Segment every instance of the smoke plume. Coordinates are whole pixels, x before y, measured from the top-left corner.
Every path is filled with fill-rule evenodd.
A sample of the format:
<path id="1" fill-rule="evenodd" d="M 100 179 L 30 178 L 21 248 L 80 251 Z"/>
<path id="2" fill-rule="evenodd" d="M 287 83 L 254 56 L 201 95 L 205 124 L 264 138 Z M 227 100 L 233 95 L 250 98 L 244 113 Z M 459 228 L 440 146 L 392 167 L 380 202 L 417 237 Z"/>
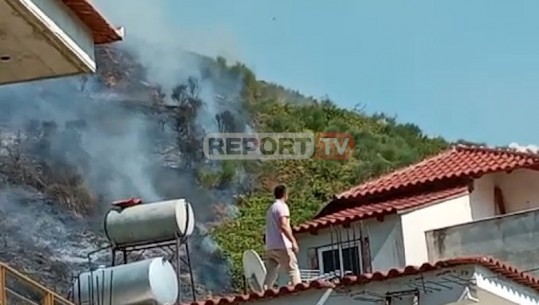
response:
<path id="1" fill-rule="evenodd" d="M 514 142 L 513 142 L 508 145 L 509 149 L 510 148 L 520 152 L 536 153 L 536 155 L 539 151 L 539 146 L 534 144 L 522 145 L 518 143 Z"/>
<path id="2" fill-rule="evenodd" d="M 113 49 L 105 49 L 105 54 L 119 50 L 118 60 L 133 61 L 126 63 L 99 62 L 100 76 L 73 77 L 0 87 L 0 156 L 3 164 L 0 168 L 0 214 L 9 216 L 11 221 L 0 224 L 0 228 L 17 233 L 6 238 L 18 241 L 20 249 L 32 247 L 38 251 L 48 251 L 50 260 L 67 263 L 69 271 L 79 271 L 84 255 L 103 242 L 99 237 L 102 214 L 111 200 L 137 196 L 146 202 L 182 197 L 192 202 L 199 223 L 197 241 L 193 242 L 193 264 L 204 286 L 216 291 L 228 284 L 227 264 L 215 255 L 216 245 L 205 233 L 205 223 L 215 221 L 212 207 L 215 203 L 230 205 L 241 179 L 249 179 L 242 172 L 236 172 L 236 179 L 225 187 L 202 188 L 196 177 L 201 166 L 213 169 L 220 165 L 207 163 L 200 156 L 200 141 L 204 134 L 221 130 L 228 123 L 228 131 L 240 131 L 250 128 L 239 98 L 243 83 L 240 75 L 222 72 L 211 59 L 196 54 L 232 56 L 237 53 L 231 40 L 223 40 L 223 33 L 209 33 L 206 37 L 199 31 L 184 31 L 175 25 L 166 3 L 162 1 L 112 1 L 98 0 L 96 4 L 110 20 L 126 28 L 126 39 Z M 118 77 L 111 77 L 108 73 L 124 74 L 126 85 L 104 85 L 103 78 L 110 77 L 114 83 L 119 83 Z M 0 259 L 16 259 L 7 252 L 0 252 Z M 28 260 L 35 260 L 35 255 L 28 253 Z M 20 262 L 19 266 L 28 266 L 31 262 Z M 87 217 L 90 209 L 96 217 Z M 107 58 L 102 53 L 98 58 Z"/>
<path id="3" fill-rule="evenodd" d="M 147 71 L 149 79 L 158 84 L 167 92 L 171 92 L 178 82 L 193 76 L 200 79 L 201 58 L 193 55 L 185 50 L 213 58 L 220 56 L 233 63 L 239 58 L 237 49 L 238 43 L 234 43 L 233 36 L 226 32 L 223 27 L 208 22 L 204 29 L 188 28 L 183 28 L 174 20 L 178 17 L 172 12 L 182 9 L 181 1 L 139 1 L 121 0 L 112 2 L 105 0 L 95 0 L 96 6 L 101 9 L 108 18 L 126 29 L 126 40 L 121 44 L 134 54 Z M 205 83 L 201 88 L 201 94 L 205 99 L 207 106 L 205 110 L 214 115 L 217 107 L 211 83 Z M 209 27 L 212 31 L 203 31 Z"/>

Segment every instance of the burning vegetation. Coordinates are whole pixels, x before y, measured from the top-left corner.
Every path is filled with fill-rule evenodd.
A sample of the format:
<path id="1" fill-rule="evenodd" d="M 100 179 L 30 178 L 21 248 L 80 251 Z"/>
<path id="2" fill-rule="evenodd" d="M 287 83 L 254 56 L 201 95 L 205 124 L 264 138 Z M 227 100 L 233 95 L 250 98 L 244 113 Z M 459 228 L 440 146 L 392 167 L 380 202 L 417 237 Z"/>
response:
<path id="1" fill-rule="evenodd" d="M 11 220 L 0 224 L 5 245 L 0 252 L 0 259 L 8 262 L 64 292 L 68 289 L 70 272 L 80 272 L 86 268 L 86 253 L 105 244 L 101 230 L 102 215 L 112 201 L 126 197 L 137 196 L 149 201 L 181 197 L 194 202 L 198 221 L 197 234 L 193 239 L 194 251 L 202 252 L 193 263 L 199 271 L 222 274 L 201 285 L 218 289 L 229 280 L 227 261 L 212 240 L 206 227 L 213 227 L 228 216 L 213 212 L 221 209 L 226 214 L 226 206 L 231 205 L 238 190 L 240 180 L 232 177 L 243 170 L 218 163 L 207 164 L 202 157 L 202 139 L 205 133 L 220 130 L 241 131 L 246 124 L 236 90 L 243 77 L 225 66 L 219 66 L 209 59 L 205 59 L 206 65 L 201 64 L 196 76 L 190 76 L 181 81 L 167 94 L 157 85 L 146 79 L 144 69 L 128 51 L 102 47 L 98 53 L 100 70 L 97 76 L 13 86 L 0 90 L 4 115 L 0 115 L 0 184 L 3 202 L 0 206 L 0 215 Z M 215 96 L 211 101 L 203 101 L 204 86 L 211 86 Z M 57 227 L 65 233 L 54 236 L 48 231 L 50 227 Z M 108 257 L 101 257 L 99 262 L 108 263 Z M 78 244 L 67 241 L 80 239 L 84 241 Z M 211 174 L 216 178 L 215 183 L 209 183 Z M 201 286 L 196 289 L 203 294 L 205 290 Z M 41 268 L 43 264 L 57 268 Z M 47 258 L 50 262 L 43 261 L 43 252 Z M 191 289 L 185 287 L 187 297 Z M 5 232 L 18 232 L 12 236 Z M 33 218 L 42 220 L 32 222 Z"/>

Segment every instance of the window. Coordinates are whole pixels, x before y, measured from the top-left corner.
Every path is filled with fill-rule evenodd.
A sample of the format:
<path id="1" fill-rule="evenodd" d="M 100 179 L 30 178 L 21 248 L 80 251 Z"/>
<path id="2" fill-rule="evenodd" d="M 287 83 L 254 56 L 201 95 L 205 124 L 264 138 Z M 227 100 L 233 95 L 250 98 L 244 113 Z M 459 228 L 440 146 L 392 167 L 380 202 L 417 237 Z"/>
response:
<path id="1" fill-rule="evenodd" d="M 339 274 L 344 274 L 348 273 L 359 274 L 361 273 L 361 251 L 358 243 L 343 243 L 338 245 L 323 247 L 318 249 L 318 255 L 319 269 L 321 274 L 325 274 L 334 272 Z"/>

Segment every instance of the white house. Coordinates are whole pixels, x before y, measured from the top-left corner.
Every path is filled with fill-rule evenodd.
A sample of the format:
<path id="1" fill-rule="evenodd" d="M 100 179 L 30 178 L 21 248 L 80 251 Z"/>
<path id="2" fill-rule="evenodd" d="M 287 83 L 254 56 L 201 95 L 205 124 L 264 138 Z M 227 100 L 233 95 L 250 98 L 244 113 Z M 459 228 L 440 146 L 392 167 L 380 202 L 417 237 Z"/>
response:
<path id="1" fill-rule="evenodd" d="M 240 304 L 263 305 L 279 305 L 284 304 L 307 305 L 347 305 L 351 304 L 364 305 L 380 304 L 403 305 L 431 305 L 468 304 L 501 305 L 517 304 L 524 305 L 539 304 L 539 283 L 536 279 L 498 261 L 487 257 L 478 257 L 446 260 L 433 264 L 426 263 L 419 267 L 408 267 L 401 269 L 392 269 L 384 273 L 379 272 L 358 276 L 349 276 L 342 278 L 339 282 L 317 281 L 297 285 L 296 287 L 287 286 L 267 291 L 263 294 L 255 294 L 231 296 L 200 301 L 191 303 L 191 305 L 236 305 Z"/>
<path id="2" fill-rule="evenodd" d="M 0 85 L 48 78 L 95 72 L 96 68 L 94 49 L 96 44 L 106 44 L 121 40 L 123 36 L 123 29 L 118 29 L 112 26 L 97 10 L 89 0 L 0 0 Z"/>
<path id="3" fill-rule="evenodd" d="M 319 270 L 322 274 L 331 272 L 359 274 L 409 265 L 419 265 L 425 262 L 465 255 L 491 255 L 504 260 L 519 259 L 531 247 L 539 246 L 539 234 L 536 242 L 531 239 L 539 227 L 530 215 L 534 215 L 539 204 L 539 155 L 481 147 L 455 146 L 448 150 L 411 166 L 396 171 L 367 182 L 340 194 L 328 204 L 311 220 L 294 228 L 300 247 L 298 258 L 301 268 Z M 450 238 L 446 238 L 445 231 L 435 231 L 454 227 L 473 224 L 482 221 L 481 226 L 475 224 L 473 231 L 477 239 L 468 238 L 455 228 Z M 502 242 L 503 236 L 518 236 L 518 242 L 512 250 L 519 253 L 508 253 Z M 503 222 L 516 217 L 514 213 L 528 215 L 527 226 L 522 226 L 522 217 L 517 221 Z M 528 252 L 526 264 L 515 263 L 520 267 L 533 267 L 536 262 Z M 494 217 L 490 231 L 481 230 L 485 221 Z M 481 239 L 489 240 L 490 244 L 480 243 Z M 506 229 L 500 229 L 500 222 L 505 224 Z M 460 247 L 458 251 L 454 251 L 454 246 Z M 426 235 L 430 235 L 428 246 Z M 511 238 L 515 244 L 517 239 Z"/>
<path id="4" fill-rule="evenodd" d="M 534 248 L 539 248 L 539 223 L 539 164 L 539 155 L 484 147 L 454 146 L 444 152 L 415 164 L 364 183 L 338 195 L 309 221 L 293 228 L 300 247 L 298 258 L 301 269 L 318 270 L 318 274 L 333 275 L 322 280 L 311 279 L 295 287 L 283 286 L 277 290 L 267 290 L 263 296 L 257 294 L 234 296 L 197 302 L 192 305 L 239 304 L 314 304 L 318 305 L 363 304 L 419 304 L 423 305 L 462 304 L 539 304 L 539 281 L 527 272 L 532 268 L 519 271 L 494 258 L 484 257 L 483 252 L 531 267 L 536 264 Z"/>

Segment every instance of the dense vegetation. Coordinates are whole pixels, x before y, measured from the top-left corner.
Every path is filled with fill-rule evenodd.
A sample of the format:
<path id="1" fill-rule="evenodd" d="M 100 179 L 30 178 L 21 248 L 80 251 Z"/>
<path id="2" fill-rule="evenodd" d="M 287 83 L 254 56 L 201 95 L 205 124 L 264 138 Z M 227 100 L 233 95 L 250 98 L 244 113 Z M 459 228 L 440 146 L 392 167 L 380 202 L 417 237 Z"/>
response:
<path id="1" fill-rule="evenodd" d="M 353 135 L 356 145 L 352 159 L 344 161 L 311 160 L 290 160 L 268 161 L 251 164 L 249 170 L 257 175 L 257 183 L 249 194 L 242 196 L 237 203 L 239 211 L 234 218 L 220 225 L 213 233 L 222 249 L 232 259 L 235 287 L 240 287 L 242 274 L 241 257 L 243 250 L 252 249 L 262 252 L 265 210 L 272 199 L 271 190 L 276 183 L 285 183 L 291 191 L 291 203 L 292 223 L 297 224 L 308 219 L 335 194 L 372 177 L 417 161 L 446 147 L 448 143 L 440 138 L 431 138 L 424 135 L 418 126 L 411 124 L 399 124 L 395 119 L 382 114 L 368 115 L 362 112 L 358 106 L 355 110 L 348 110 L 337 107 L 333 102 L 327 99 L 319 101 L 307 98 L 295 92 L 287 91 L 281 87 L 256 80 L 252 72 L 242 66 L 234 66 L 235 71 L 241 70 L 244 76 L 244 87 L 242 97 L 258 132 L 299 132 L 303 131 L 322 132 L 326 131 L 343 132 Z"/>

